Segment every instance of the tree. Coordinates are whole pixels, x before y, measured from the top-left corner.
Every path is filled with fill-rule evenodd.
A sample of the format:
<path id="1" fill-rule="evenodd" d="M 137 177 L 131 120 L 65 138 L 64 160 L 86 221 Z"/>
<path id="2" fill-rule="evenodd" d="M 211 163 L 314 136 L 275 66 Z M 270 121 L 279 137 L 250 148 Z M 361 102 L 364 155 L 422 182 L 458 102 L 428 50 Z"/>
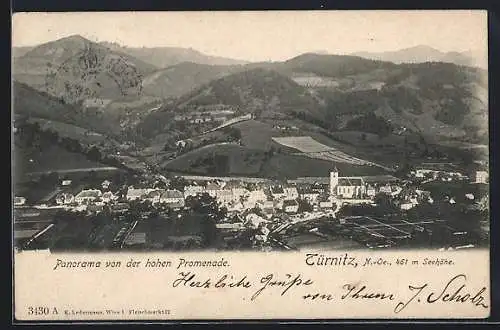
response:
<path id="1" fill-rule="evenodd" d="M 170 187 L 171 189 L 175 189 L 180 191 L 184 191 L 185 186 L 189 185 L 188 184 L 188 181 L 182 177 L 175 177 L 171 179 L 170 183 Z"/>
<path id="2" fill-rule="evenodd" d="M 238 128 L 232 127 L 230 131 L 230 137 L 231 137 L 235 140 L 240 140 L 242 137 L 241 131 Z"/>
<path id="3" fill-rule="evenodd" d="M 101 157 L 101 153 L 99 150 L 96 146 L 94 146 L 88 150 L 87 155 L 88 158 L 93 161 L 100 161 L 102 156 Z"/>
<path id="4" fill-rule="evenodd" d="M 389 196 L 385 194 L 381 193 L 379 193 L 374 197 L 374 201 L 379 207 L 385 211 L 392 212 L 396 209 L 396 208 L 393 202 Z"/>
<path id="5" fill-rule="evenodd" d="M 303 199 L 299 199 L 297 200 L 298 204 L 298 213 L 309 212 L 313 211 L 313 207 L 307 200 Z"/>
<path id="6" fill-rule="evenodd" d="M 154 189 L 165 189 L 167 188 L 167 184 L 164 182 L 160 180 L 159 180 L 155 182 L 153 186 Z"/>
<path id="7" fill-rule="evenodd" d="M 193 212 L 205 215 L 216 215 L 219 211 L 219 206 L 216 198 L 211 196 L 207 193 L 203 193 L 195 196 L 189 196 L 186 198 L 185 205 L 190 208 Z"/>
<path id="8" fill-rule="evenodd" d="M 217 237 L 216 223 L 227 215 L 227 209 L 219 207 L 219 204 L 215 198 L 206 193 L 203 194 L 194 196 L 189 196 L 186 200 L 186 206 L 190 208 L 191 212 L 195 215 L 198 215 L 198 219 L 202 221 L 201 225 L 204 238 L 204 246 L 210 246 L 214 244 Z"/>

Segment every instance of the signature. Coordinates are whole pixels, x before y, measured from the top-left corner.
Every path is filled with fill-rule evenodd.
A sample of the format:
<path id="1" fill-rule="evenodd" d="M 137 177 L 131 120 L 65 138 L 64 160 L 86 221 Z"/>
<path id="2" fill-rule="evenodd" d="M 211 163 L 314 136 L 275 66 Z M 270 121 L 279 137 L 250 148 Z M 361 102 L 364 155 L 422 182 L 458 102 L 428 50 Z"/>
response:
<path id="1" fill-rule="evenodd" d="M 483 295 L 487 289 L 486 287 L 482 287 L 479 291 L 469 291 L 466 285 L 467 278 L 465 274 L 459 274 L 450 279 L 445 286 L 440 290 L 428 292 L 429 285 L 428 282 L 420 286 L 409 285 L 408 288 L 414 294 L 406 301 L 400 301 L 394 309 L 394 313 L 399 313 L 408 307 L 411 303 L 424 301 L 431 304 L 440 302 L 449 303 L 468 303 L 474 306 L 486 309 L 490 307 L 485 303 L 485 298 Z"/>

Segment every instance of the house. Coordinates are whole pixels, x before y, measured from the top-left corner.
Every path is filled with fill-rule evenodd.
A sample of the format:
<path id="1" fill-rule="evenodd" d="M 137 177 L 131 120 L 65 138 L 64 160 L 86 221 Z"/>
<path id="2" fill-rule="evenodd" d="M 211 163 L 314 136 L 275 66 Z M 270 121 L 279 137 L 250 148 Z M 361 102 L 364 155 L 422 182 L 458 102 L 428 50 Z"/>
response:
<path id="1" fill-rule="evenodd" d="M 392 193 L 392 189 L 391 185 L 387 184 L 386 185 L 380 186 L 379 189 L 379 193 L 390 194 Z"/>
<path id="2" fill-rule="evenodd" d="M 265 224 L 269 222 L 269 221 L 263 218 L 256 214 L 252 213 L 248 215 L 247 215 L 245 223 L 245 225 L 255 229 L 259 227 L 261 224 Z"/>
<path id="3" fill-rule="evenodd" d="M 156 189 L 158 190 L 153 190 L 144 195 L 144 199 L 149 201 L 153 204 L 159 203 L 160 202 L 160 198 L 164 190 L 160 189 Z"/>
<path id="4" fill-rule="evenodd" d="M 72 194 L 68 193 L 62 193 L 56 197 L 56 204 L 61 205 L 65 205 L 70 204 L 74 202 L 75 198 Z"/>
<path id="5" fill-rule="evenodd" d="M 117 214 L 121 214 L 126 213 L 129 209 L 129 205 L 126 203 L 119 203 L 111 205 L 111 212 Z"/>
<path id="6" fill-rule="evenodd" d="M 235 231 L 243 230 L 244 226 L 242 222 L 237 222 L 235 223 L 218 223 L 216 224 L 216 228 L 220 230 Z"/>
<path id="7" fill-rule="evenodd" d="M 273 186 L 275 187 L 271 187 L 270 190 L 271 194 L 274 199 L 283 199 L 287 196 L 286 195 L 285 191 L 282 186 Z"/>
<path id="8" fill-rule="evenodd" d="M 26 202 L 26 198 L 22 197 L 20 197 L 16 196 L 14 199 L 14 205 L 16 206 L 20 206 L 25 204 Z"/>
<path id="9" fill-rule="evenodd" d="M 228 182 L 227 182 L 223 189 L 231 190 L 233 195 L 234 200 L 238 200 L 242 197 L 244 197 L 248 196 L 249 192 L 241 182 L 233 180 Z"/>
<path id="10" fill-rule="evenodd" d="M 423 190 L 417 189 L 416 188 L 415 192 L 419 200 L 428 200 L 428 199 L 431 195 L 430 191 Z"/>
<path id="11" fill-rule="evenodd" d="M 261 228 L 261 233 L 266 236 L 268 236 L 269 235 L 271 231 L 270 231 L 267 227 L 263 226 Z"/>
<path id="12" fill-rule="evenodd" d="M 255 204 L 261 201 L 266 201 L 267 199 L 267 197 L 264 191 L 260 189 L 256 189 L 256 190 L 249 191 L 248 197 L 247 200 L 247 204 L 251 207 L 255 206 Z"/>
<path id="13" fill-rule="evenodd" d="M 409 202 L 415 205 L 419 204 L 418 200 L 416 195 L 412 195 L 409 199 Z"/>
<path id="14" fill-rule="evenodd" d="M 316 203 L 316 202 L 320 195 L 320 192 L 317 191 L 312 189 L 311 187 L 303 187 L 298 189 L 299 194 L 300 198 L 301 198 L 311 203 Z"/>
<path id="15" fill-rule="evenodd" d="M 63 186 L 67 186 L 71 185 L 72 181 L 73 180 L 62 180 L 61 185 Z"/>
<path id="16" fill-rule="evenodd" d="M 271 231 L 264 225 L 266 224 L 262 224 L 258 227 L 260 230 L 260 234 L 255 235 L 255 240 L 264 242 L 268 240 L 268 235 L 269 235 Z"/>
<path id="17" fill-rule="evenodd" d="M 283 211 L 287 213 L 297 213 L 298 211 L 299 205 L 297 201 L 295 200 L 286 200 L 284 201 L 283 202 Z"/>
<path id="18" fill-rule="evenodd" d="M 179 140 L 175 142 L 175 146 L 178 148 L 185 148 L 187 144 L 187 141 L 185 140 Z"/>
<path id="19" fill-rule="evenodd" d="M 416 170 L 411 172 L 411 174 L 415 176 L 417 178 L 424 178 L 429 177 L 436 178 L 439 172 L 439 171 L 431 169 L 416 169 Z"/>
<path id="20" fill-rule="evenodd" d="M 348 199 L 363 198 L 366 193 L 362 178 L 339 178 L 335 193 L 337 197 Z"/>
<path id="21" fill-rule="evenodd" d="M 221 189 L 217 191 L 216 190 L 215 196 L 218 201 L 223 204 L 227 204 L 233 201 L 234 201 L 232 191 L 227 189 Z"/>
<path id="22" fill-rule="evenodd" d="M 487 171 L 476 171 L 475 176 L 475 183 L 486 184 L 488 183 L 488 180 L 489 176 Z"/>
<path id="23" fill-rule="evenodd" d="M 339 171 L 335 168 L 330 174 L 330 195 L 338 197 L 345 199 L 360 199 L 365 197 L 366 193 L 366 187 L 362 177 L 339 177 Z"/>
<path id="24" fill-rule="evenodd" d="M 159 202 L 166 205 L 168 207 L 175 208 L 179 208 L 184 207 L 184 197 L 183 193 L 177 190 L 165 190 L 161 195 L 159 199 Z"/>
<path id="25" fill-rule="evenodd" d="M 119 198 L 110 191 L 106 191 L 108 192 L 104 192 L 101 197 L 102 201 L 108 203 L 113 201 Z"/>
<path id="26" fill-rule="evenodd" d="M 205 190 L 209 195 L 213 197 L 217 197 L 217 193 L 222 189 L 222 185 L 221 185 L 216 182 L 211 182 L 206 185 Z"/>
<path id="27" fill-rule="evenodd" d="M 204 192 L 205 190 L 205 188 L 203 186 L 195 185 L 184 186 L 184 196 L 186 197 L 191 196 L 195 196 Z"/>
<path id="28" fill-rule="evenodd" d="M 299 196 L 298 191 L 296 187 L 286 187 L 283 189 L 285 194 L 285 199 L 288 199 L 293 200 L 298 198 Z"/>
<path id="29" fill-rule="evenodd" d="M 376 190 L 374 186 L 370 185 L 369 184 L 366 190 L 366 193 L 367 197 L 372 198 L 376 195 Z"/>
<path id="30" fill-rule="evenodd" d="M 416 205 L 410 202 L 406 202 L 408 203 L 402 203 L 400 206 L 401 209 L 404 210 L 408 210 L 414 207 Z"/>
<path id="31" fill-rule="evenodd" d="M 319 206 L 322 209 L 329 209 L 333 208 L 333 202 L 331 201 L 320 201 Z"/>
<path id="32" fill-rule="evenodd" d="M 392 186 L 391 189 L 390 195 L 394 197 L 395 196 L 397 196 L 402 192 L 403 188 L 398 186 Z"/>
<path id="33" fill-rule="evenodd" d="M 263 212 L 268 213 L 273 213 L 274 209 L 274 202 L 271 200 L 266 200 L 264 201 L 260 201 L 256 203 L 256 206 L 260 208 Z"/>
<path id="34" fill-rule="evenodd" d="M 87 205 L 83 204 L 81 204 L 71 209 L 74 211 L 81 212 L 88 210 L 87 209 Z"/>
<path id="35" fill-rule="evenodd" d="M 248 200 L 250 193 L 246 188 L 236 188 L 232 189 L 233 200 L 239 202 L 244 202 Z"/>
<path id="36" fill-rule="evenodd" d="M 74 200 L 79 204 L 81 204 L 93 201 L 101 197 L 102 193 L 100 190 L 96 189 L 90 189 L 86 190 L 82 190 L 79 194 L 76 195 Z"/>
<path id="37" fill-rule="evenodd" d="M 129 187 L 129 188 L 127 191 L 126 199 L 130 201 L 140 199 L 148 193 L 151 191 L 148 189 L 136 189 L 132 187 Z"/>

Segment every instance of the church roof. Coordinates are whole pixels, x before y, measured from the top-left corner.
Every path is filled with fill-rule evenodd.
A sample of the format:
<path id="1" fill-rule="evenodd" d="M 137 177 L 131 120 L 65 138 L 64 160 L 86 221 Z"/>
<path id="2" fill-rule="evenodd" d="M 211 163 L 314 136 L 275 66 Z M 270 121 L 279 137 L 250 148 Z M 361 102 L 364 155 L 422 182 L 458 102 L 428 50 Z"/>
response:
<path id="1" fill-rule="evenodd" d="M 350 178 L 346 177 L 344 178 L 339 178 L 338 185 L 339 186 L 362 186 L 363 184 L 363 182 L 361 178 Z"/>

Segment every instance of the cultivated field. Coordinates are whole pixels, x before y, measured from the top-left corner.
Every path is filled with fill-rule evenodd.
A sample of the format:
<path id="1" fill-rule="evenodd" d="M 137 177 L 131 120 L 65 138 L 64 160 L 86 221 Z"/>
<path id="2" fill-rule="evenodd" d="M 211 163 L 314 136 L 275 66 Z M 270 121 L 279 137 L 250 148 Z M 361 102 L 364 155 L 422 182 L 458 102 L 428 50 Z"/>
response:
<path id="1" fill-rule="evenodd" d="M 60 136 L 75 139 L 85 143 L 97 143 L 102 141 L 106 139 L 106 136 L 96 132 L 91 131 L 87 129 L 77 126 L 61 122 L 40 118 L 30 118 L 30 122 L 38 122 L 42 130 L 49 130 L 56 131 Z"/>
<path id="2" fill-rule="evenodd" d="M 339 82 L 332 78 L 325 77 L 311 76 L 300 76 L 292 78 L 296 83 L 302 86 L 309 87 L 337 87 L 340 85 Z"/>
<path id="3" fill-rule="evenodd" d="M 88 160 L 83 154 L 69 152 L 58 146 L 54 145 L 41 150 L 29 150 L 18 148 L 14 151 L 14 161 L 15 167 L 14 171 L 15 177 L 21 177 L 30 173 L 68 171 L 66 170 L 95 169 L 108 167 L 104 164 Z"/>
<path id="4" fill-rule="evenodd" d="M 242 145 L 248 148 L 253 149 L 264 150 L 268 150 L 270 146 L 272 136 L 281 134 L 278 130 L 274 129 L 272 125 L 268 123 L 266 123 L 259 121 L 251 120 L 236 124 L 235 127 L 239 129 L 241 133 L 242 139 Z"/>
<path id="5" fill-rule="evenodd" d="M 376 164 L 354 157 L 334 148 L 320 143 L 308 136 L 301 136 L 297 137 L 277 137 L 271 138 L 276 142 L 284 146 L 298 150 L 302 154 L 312 158 L 322 159 L 334 162 L 347 163 L 355 165 L 376 165 Z"/>

